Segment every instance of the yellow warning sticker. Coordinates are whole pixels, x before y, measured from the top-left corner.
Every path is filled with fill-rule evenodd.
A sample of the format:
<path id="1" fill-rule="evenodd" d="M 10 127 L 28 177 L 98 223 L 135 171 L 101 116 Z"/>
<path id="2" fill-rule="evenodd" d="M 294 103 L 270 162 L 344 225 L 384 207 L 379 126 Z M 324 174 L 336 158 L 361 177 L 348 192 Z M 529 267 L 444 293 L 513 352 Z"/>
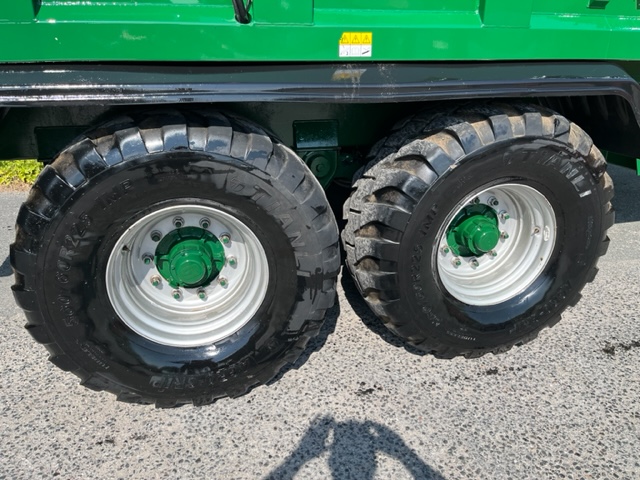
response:
<path id="1" fill-rule="evenodd" d="M 372 57 L 372 32 L 344 32 L 339 41 L 339 57 Z"/>

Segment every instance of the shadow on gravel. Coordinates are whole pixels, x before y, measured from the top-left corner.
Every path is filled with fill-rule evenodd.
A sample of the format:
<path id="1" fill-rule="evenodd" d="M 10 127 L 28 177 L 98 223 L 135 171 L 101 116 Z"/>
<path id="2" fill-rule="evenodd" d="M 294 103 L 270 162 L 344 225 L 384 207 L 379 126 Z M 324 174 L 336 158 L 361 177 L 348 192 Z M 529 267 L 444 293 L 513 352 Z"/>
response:
<path id="1" fill-rule="evenodd" d="M 320 350 L 325 344 L 328 338 L 335 330 L 337 320 L 340 314 L 340 307 L 337 301 L 335 306 L 326 311 L 324 322 L 317 335 L 309 340 L 305 349 L 298 359 L 292 364 L 286 366 L 279 372 L 277 376 L 267 383 L 267 385 L 271 385 L 281 379 L 286 373 L 292 369 L 297 369 L 303 365 L 310 357 L 314 353 Z"/>
<path id="2" fill-rule="evenodd" d="M 364 325 L 392 346 L 403 348 L 408 352 L 415 355 L 422 356 L 428 355 L 426 353 L 408 344 L 388 330 L 369 308 L 366 303 L 362 298 L 346 267 L 343 267 L 342 281 L 341 282 L 345 296 L 355 314 L 359 316 Z"/>
<path id="3" fill-rule="evenodd" d="M 13 273 L 10 263 L 10 258 L 8 255 L 0 266 L 0 277 L 8 277 L 12 275 Z"/>
<path id="4" fill-rule="evenodd" d="M 377 469 L 376 454 L 384 454 L 401 463 L 413 479 L 444 480 L 443 476 L 424 462 L 413 449 L 409 447 L 397 433 L 379 423 L 368 421 L 363 422 L 355 421 L 338 422 L 330 416 L 315 418 L 296 448 L 283 463 L 266 476 L 264 480 L 285 480 L 294 478 L 306 463 L 327 454 L 327 461 L 333 480 L 346 478 L 362 480 L 373 479 Z"/>
<path id="5" fill-rule="evenodd" d="M 609 165 L 607 171 L 612 178 L 614 184 L 615 194 L 614 198 L 612 202 L 616 212 L 616 224 L 636 222 L 640 221 L 640 209 L 637 208 L 637 196 L 640 189 L 640 177 L 636 175 L 634 171 L 630 169 L 614 165 Z"/>

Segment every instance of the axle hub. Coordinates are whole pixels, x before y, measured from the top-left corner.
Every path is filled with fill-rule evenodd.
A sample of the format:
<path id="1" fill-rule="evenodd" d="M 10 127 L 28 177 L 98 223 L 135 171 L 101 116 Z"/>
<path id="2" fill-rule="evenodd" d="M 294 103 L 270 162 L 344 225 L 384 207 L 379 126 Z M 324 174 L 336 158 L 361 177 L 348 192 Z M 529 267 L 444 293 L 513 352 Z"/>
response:
<path id="1" fill-rule="evenodd" d="M 500 236 L 500 231 L 498 227 L 498 217 L 494 209 L 485 204 L 476 204 L 464 208 L 451 223 L 447 232 L 447 242 L 452 251 L 457 255 L 464 257 L 478 257 L 493 250 L 499 242 Z"/>
<path id="2" fill-rule="evenodd" d="M 157 247 L 155 255 L 155 263 L 162 277 L 174 288 L 182 287 L 191 288 L 204 287 L 210 284 L 219 274 L 225 263 L 224 247 L 217 237 L 210 232 L 198 227 L 185 227 L 174 230 L 165 236 Z"/>

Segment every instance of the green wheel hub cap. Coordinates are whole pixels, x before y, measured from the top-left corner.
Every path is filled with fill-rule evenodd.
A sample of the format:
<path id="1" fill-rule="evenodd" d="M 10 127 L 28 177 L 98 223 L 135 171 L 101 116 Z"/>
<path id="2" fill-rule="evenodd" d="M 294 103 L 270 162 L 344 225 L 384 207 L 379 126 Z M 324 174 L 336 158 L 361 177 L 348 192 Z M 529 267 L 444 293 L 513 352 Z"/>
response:
<path id="1" fill-rule="evenodd" d="M 191 288 L 204 287 L 210 284 L 219 274 L 225 263 L 224 247 L 217 237 L 208 231 L 195 227 L 187 227 L 174 230 L 165 236 L 157 247 L 155 255 L 155 262 L 158 270 L 165 280 L 174 288 L 182 287 Z"/>
<path id="2" fill-rule="evenodd" d="M 447 232 L 447 241 L 452 251 L 457 255 L 464 257 L 481 256 L 495 248 L 499 241 L 500 237 L 500 231 L 498 227 L 498 218 L 496 212 L 490 207 L 486 205 L 473 205 L 464 208 L 453 220 Z"/>

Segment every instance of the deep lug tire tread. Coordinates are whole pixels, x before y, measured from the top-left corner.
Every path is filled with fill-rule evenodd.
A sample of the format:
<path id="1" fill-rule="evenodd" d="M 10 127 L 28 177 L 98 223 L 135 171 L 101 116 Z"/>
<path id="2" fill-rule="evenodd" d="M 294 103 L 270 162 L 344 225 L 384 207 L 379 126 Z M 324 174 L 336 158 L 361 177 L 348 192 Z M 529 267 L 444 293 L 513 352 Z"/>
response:
<path id="1" fill-rule="evenodd" d="M 118 400 L 129 403 L 152 404 L 164 408 L 175 407 L 187 401 L 145 397 L 99 375 L 88 372 L 67 356 L 56 342 L 38 305 L 38 295 L 33 286 L 36 277 L 35 260 L 42 246 L 43 234 L 62 207 L 75 191 L 89 184 L 105 171 L 123 163 L 130 162 L 155 152 L 185 151 L 199 151 L 231 156 L 251 166 L 265 178 L 274 178 L 295 197 L 319 237 L 324 248 L 313 258 L 298 257 L 299 269 L 321 262 L 326 273 L 316 295 L 306 300 L 309 316 L 300 329 L 299 336 L 280 362 L 274 361 L 265 366 L 255 380 L 245 382 L 242 387 L 220 395 L 188 399 L 195 405 L 206 405 L 223 396 L 239 397 L 256 386 L 268 383 L 287 364 L 293 364 L 302 353 L 309 339 L 317 335 L 327 310 L 334 305 L 336 297 L 336 283 L 340 265 L 337 226 L 323 190 L 315 178 L 296 154 L 261 128 L 243 119 L 230 114 L 217 112 L 183 114 L 177 110 L 158 113 L 120 117 L 98 128 L 65 149 L 54 163 L 45 167 L 18 213 L 16 242 L 11 245 L 11 264 L 15 273 L 15 283 L 12 288 L 16 302 L 25 312 L 27 320 L 26 328 L 35 341 L 44 345 L 50 353 L 49 360 L 57 366 L 78 376 L 82 385 L 96 391 L 108 391 L 116 395 Z"/>
<path id="2" fill-rule="evenodd" d="M 606 253 L 609 242 L 606 231 L 614 222 L 614 212 L 611 202 L 613 195 L 613 184 L 606 172 L 606 161 L 588 135 L 578 126 L 555 112 L 533 105 L 489 104 L 453 107 L 446 111 L 427 111 L 406 119 L 396 125 L 390 135 L 378 142 L 371 150 L 366 166 L 356 173 L 352 192 L 344 207 L 343 215 L 347 223 L 341 236 L 346 255 L 346 265 L 365 301 L 387 328 L 414 346 L 439 358 L 452 358 L 458 356 L 473 358 L 489 353 L 500 353 L 533 340 L 542 328 L 554 326 L 561 318 L 559 314 L 550 319 L 543 327 L 508 345 L 485 349 L 455 349 L 441 345 L 429 338 L 424 338 L 411 323 L 406 323 L 393 315 L 393 303 L 398 301 L 398 274 L 395 268 L 400 251 L 402 233 L 413 210 L 422 196 L 440 176 L 455 166 L 459 158 L 498 142 L 524 136 L 552 139 L 563 142 L 585 158 L 589 169 L 597 183 L 601 202 L 605 234 L 601 239 L 600 257 Z M 587 282 L 592 282 L 598 272 L 595 263 L 587 276 Z M 580 298 L 578 293 L 567 305 L 574 306 Z"/>

